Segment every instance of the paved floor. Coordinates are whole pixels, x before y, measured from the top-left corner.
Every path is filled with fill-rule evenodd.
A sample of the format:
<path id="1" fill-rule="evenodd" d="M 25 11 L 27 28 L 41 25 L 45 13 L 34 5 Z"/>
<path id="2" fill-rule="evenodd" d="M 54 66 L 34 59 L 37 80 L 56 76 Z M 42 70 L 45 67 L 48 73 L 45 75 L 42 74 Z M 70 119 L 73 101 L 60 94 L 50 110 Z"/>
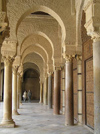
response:
<path id="1" fill-rule="evenodd" d="M 49 110 L 47 106 L 42 105 L 38 103 L 23 103 L 23 104 L 19 110 L 18 110 L 20 114 L 21 115 L 13 116 L 14 121 L 15 121 L 17 126 L 14 128 L 0 128 L 0 134 L 92 134 L 88 129 L 82 126 L 77 126 L 77 125 L 70 127 L 66 127 L 64 124 L 64 115 L 53 115 L 53 109 Z M 2 118 L 3 110 L 2 112 L 3 104 L 4 103 L 0 103 L 0 121 L 1 123 Z"/>

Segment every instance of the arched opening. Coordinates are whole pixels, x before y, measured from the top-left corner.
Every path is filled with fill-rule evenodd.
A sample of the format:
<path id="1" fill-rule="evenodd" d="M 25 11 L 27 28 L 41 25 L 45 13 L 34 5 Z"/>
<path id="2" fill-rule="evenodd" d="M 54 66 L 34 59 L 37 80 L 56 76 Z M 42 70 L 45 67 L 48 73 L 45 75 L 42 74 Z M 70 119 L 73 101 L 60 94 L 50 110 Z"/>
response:
<path id="1" fill-rule="evenodd" d="M 31 8 L 25 12 L 24 13 L 20 18 L 17 23 L 16 28 L 16 33 L 17 35 L 18 28 L 23 19 L 30 14 L 34 14 L 32 15 L 36 14 L 39 15 L 37 14 L 41 15 L 39 14 L 47 16 L 50 15 L 56 20 L 61 27 L 62 37 L 62 44 L 66 43 L 65 42 L 66 37 L 66 33 L 65 26 L 62 20 L 58 14 L 51 9 L 47 7 L 43 6 L 39 6 L 41 5 L 37 6 L 36 5 L 32 8 Z"/>
<path id="2" fill-rule="evenodd" d="M 36 70 L 29 68 L 31 69 L 28 69 L 24 72 L 23 79 L 22 93 L 24 93 L 25 90 L 28 94 L 29 89 L 31 91 L 32 95 L 31 100 L 38 101 L 39 101 L 40 97 L 40 87 L 39 78 L 39 74 Z M 27 99 L 28 101 L 28 97 L 27 95 Z"/>

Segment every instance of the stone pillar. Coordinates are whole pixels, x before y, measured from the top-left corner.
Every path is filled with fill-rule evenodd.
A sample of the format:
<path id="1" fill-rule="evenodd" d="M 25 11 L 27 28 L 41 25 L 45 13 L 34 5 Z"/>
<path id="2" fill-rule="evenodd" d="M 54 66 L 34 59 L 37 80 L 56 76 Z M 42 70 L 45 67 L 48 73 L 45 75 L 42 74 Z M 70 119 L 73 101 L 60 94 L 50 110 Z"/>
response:
<path id="1" fill-rule="evenodd" d="M 13 59 L 10 57 L 3 57 L 4 61 L 5 69 L 4 84 L 4 110 L 3 119 L 0 126 L 9 127 L 14 127 L 15 125 L 15 124 L 12 118 L 12 65 Z"/>
<path id="2" fill-rule="evenodd" d="M 43 103 L 43 83 L 41 81 L 40 86 L 40 103 Z"/>
<path id="3" fill-rule="evenodd" d="M 77 56 L 77 76 L 78 80 L 77 78 L 78 82 L 78 87 L 77 85 L 78 91 L 78 124 L 82 124 L 82 56 Z"/>
<path id="4" fill-rule="evenodd" d="M 65 114 L 65 70 L 63 68 L 62 73 L 62 114 Z"/>
<path id="5" fill-rule="evenodd" d="M 50 73 L 48 77 L 48 106 L 50 110 L 52 107 L 52 74 Z"/>
<path id="6" fill-rule="evenodd" d="M 2 97 L 3 89 L 4 77 L 4 72 L 5 71 L 1 70 L 1 83 L 0 96 L 0 101 L 2 101 Z"/>
<path id="7" fill-rule="evenodd" d="M 21 94 L 20 89 L 21 91 L 20 86 L 21 82 L 20 81 L 20 75 L 17 71 L 17 109 L 21 108 L 20 107 L 20 92 Z"/>
<path id="8" fill-rule="evenodd" d="M 13 67 L 13 115 L 19 115 L 19 113 L 17 111 L 17 72 L 18 68 L 17 67 Z"/>
<path id="9" fill-rule="evenodd" d="M 94 134 L 100 134 L 100 36 L 99 38 L 94 40 L 93 45 L 93 69 L 94 73 L 93 71 L 94 75 Z"/>
<path id="10" fill-rule="evenodd" d="M 2 44 L 0 42 L 0 101 L 2 101 L 2 94 L 1 81 L 1 46 Z"/>
<path id="11" fill-rule="evenodd" d="M 48 103 L 48 78 L 46 76 L 44 84 L 44 105 L 47 105 Z"/>
<path id="12" fill-rule="evenodd" d="M 60 114 L 60 68 L 56 68 L 54 72 L 54 112 L 53 110 L 54 115 L 56 115 Z"/>
<path id="13" fill-rule="evenodd" d="M 22 77 L 20 75 L 19 80 L 19 105 L 22 104 Z"/>
<path id="14" fill-rule="evenodd" d="M 72 56 L 71 55 L 66 59 L 65 68 L 65 125 L 67 126 L 74 125 L 74 118 L 73 103 L 73 68 L 72 64 L 73 66 L 72 61 Z"/>

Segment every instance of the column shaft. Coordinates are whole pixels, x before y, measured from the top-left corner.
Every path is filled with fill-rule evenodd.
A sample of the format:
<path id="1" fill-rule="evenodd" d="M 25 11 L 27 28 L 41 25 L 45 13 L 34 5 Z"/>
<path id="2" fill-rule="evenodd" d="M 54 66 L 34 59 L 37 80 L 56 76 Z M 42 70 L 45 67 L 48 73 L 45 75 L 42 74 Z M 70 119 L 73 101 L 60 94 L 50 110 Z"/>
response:
<path id="1" fill-rule="evenodd" d="M 74 119 L 73 104 L 73 74 L 72 61 L 66 61 L 65 68 L 65 123 L 66 127 L 68 125 L 73 125 L 74 123 Z"/>
<path id="2" fill-rule="evenodd" d="M 65 72 L 63 68 L 62 73 L 62 114 L 65 114 Z"/>
<path id="3" fill-rule="evenodd" d="M 2 101 L 2 94 L 1 81 L 1 45 L 3 44 L 0 44 L 0 101 Z"/>
<path id="4" fill-rule="evenodd" d="M 43 103 L 43 83 L 41 81 L 40 86 L 40 103 Z"/>
<path id="5" fill-rule="evenodd" d="M 49 109 L 52 108 L 52 75 L 50 74 L 48 78 L 48 105 Z"/>
<path id="6" fill-rule="evenodd" d="M 47 105 L 48 103 L 48 78 L 46 76 L 44 84 L 44 105 Z"/>
<path id="7" fill-rule="evenodd" d="M 79 60 L 77 62 L 77 71 L 78 85 L 78 124 L 82 124 L 82 62 L 83 61 Z"/>
<path id="8" fill-rule="evenodd" d="M 19 109 L 20 103 L 20 74 L 18 72 L 17 77 L 17 109 Z"/>
<path id="9" fill-rule="evenodd" d="M 100 39 L 99 41 L 93 42 L 93 70 L 94 72 L 93 71 L 94 75 L 94 134 L 100 134 Z"/>
<path id="10" fill-rule="evenodd" d="M 60 70 L 55 70 L 54 73 L 54 111 L 53 111 L 55 115 L 60 113 Z"/>
<path id="11" fill-rule="evenodd" d="M 15 68 L 13 68 L 13 113 L 14 115 L 18 115 L 17 108 L 17 69 Z"/>
<path id="12" fill-rule="evenodd" d="M 12 59 L 10 57 L 6 58 L 4 57 L 5 70 L 4 81 L 4 110 L 3 119 L 1 123 L 1 126 L 10 127 L 14 127 L 15 124 L 12 118 Z"/>
<path id="13" fill-rule="evenodd" d="M 19 82 L 19 105 L 22 104 L 22 77 L 20 75 Z"/>
<path id="14" fill-rule="evenodd" d="M 3 89 L 4 77 L 4 72 L 5 71 L 1 70 L 1 83 L 0 96 L 0 101 L 2 101 L 2 97 Z"/>

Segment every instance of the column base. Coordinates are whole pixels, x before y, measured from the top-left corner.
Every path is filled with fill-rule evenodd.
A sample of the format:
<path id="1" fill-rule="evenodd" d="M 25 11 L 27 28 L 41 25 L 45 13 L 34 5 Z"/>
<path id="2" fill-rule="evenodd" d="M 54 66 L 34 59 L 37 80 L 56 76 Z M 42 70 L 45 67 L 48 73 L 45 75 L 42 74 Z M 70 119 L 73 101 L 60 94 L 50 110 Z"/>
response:
<path id="1" fill-rule="evenodd" d="M 79 122 L 77 124 L 80 126 L 83 124 Z"/>
<path id="2" fill-rule="evenodd" d="M 41 104 L 44 103 L 39 101 L 40 105 Z"/>
<path id="3" fill-rule="evenodd" d="M 8 121 L 10 120 L 3 120 L 0 125 L 0 127 L 9 128 L 14 128 L 15 126 L 15 122 L 12 120 Z"/>
<path id="4" fill-rule="evenodd" d="M 22 102 L 20 102 L 20 105 L 22 105 Z"/>
<path id="5" fill-rule="evenodd" d="M 65 126 L 74 126 L 74 123 L 72 124 L 65 123 Z"/>
<path id="6" fill-rule="evenodd" d="M 13 110 L 12 113 L 14 115 L 20 115 L 17 111 Z"/>

